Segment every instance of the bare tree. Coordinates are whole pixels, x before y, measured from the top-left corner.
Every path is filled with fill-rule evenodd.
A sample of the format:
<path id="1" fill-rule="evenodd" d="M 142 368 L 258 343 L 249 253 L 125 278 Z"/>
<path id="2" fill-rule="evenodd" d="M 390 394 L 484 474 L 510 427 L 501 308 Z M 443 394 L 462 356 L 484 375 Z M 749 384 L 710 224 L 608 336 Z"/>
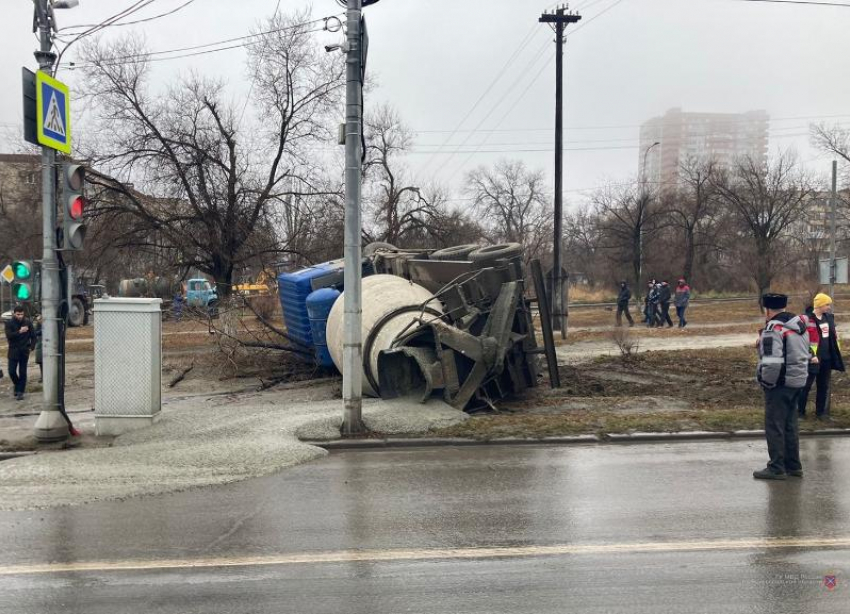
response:
<path id="1" fill-rule="evenodd" d="M 850 184 L 850 129 L 845 129 L 837 125 L 822 124 L 812 125 L 811 130 L 812 141 L 817 148 L 826 153 L 840 158 L 839 171 L 842 175 L 841 180 L 845 186 Z M 845 208 L 850 207 L 850 199 L 844 194 L 839 193 L 840 201 Z"/>
<path id="2" fill-rule="evenodd" d="M 818 148 L 827 153 L 840 157 L 846 162 L 850 163 L 850 130 L 842 128 L 838 125 L 830 125 L 822 123 L 816 125 L 812 125 L 810 129 L 813 142 Z"/>
<path id="3" fill-rule="evenodd" d="M 242 128 L 243 106 L 228 101 L 224 83 L 194 75 L 181 79 L 164 92 L 152 92 L 149 86 L 149 60 L 137 39 L 125 38 L 113 43 L 96 42 L 85 47 L 85 90 L 95 118 L 91 131 L 99 136 L 89 144 L 89 156 L 102 173 L 99 188 L 113 194 L 95 212 L 123 229 L 117 238 L 121 245 L 146 250 L 164 247 L 178 255 L 177 266 L 197 268 L 213 277 L 225 294 L 230 292 L 233 274 L 244 263 L 289 251 L 276 235 L 271 214 L 293 191 L 289 179 L 297 176 L 300 193 L 316 194 L 317 171 L 304 154 L 309 145 L 329 138 L 327 117 L 340 101 L 344 64 L 333 54 L 325 54 L 305 24 L 309 13 L 302 12 L 289 16 L 277 15 L 266 22 L 256 44 L 248 47 L 250 71 L 256 80 L 252 102 L 261 122 Z"/>
<path id="4" fill-rule="evenodd" d="M 636 292 L 641 293 L 642 263 L 649 244 L 666 223 L 665 213 L 659 205 L 657 194 L 647 187 L 634 184 L 622 186 L 610 185 L 597 192 L 592 199 L 593 205 L 600 224 L 600 247 L 605 250 L 617 261 L 629 265 Z"/>
<path id="5" fill-rule="evenodd" d="M 766 165 L 756 158 L 747 156 L 738 161 L 731 173 L 725 173 L 715 179 L 713 184 L 720 198 L 726 202 L 734 212 L 740 224 L 737 240 L 740 246 L 739 257 L 748 264 L 760 296 L 767 291 L 780 268 L 791 260 L 785 250 L 787 246 L 787 231 L 801 220 L 807 200 L 814 193 L 811 184 L 798 167 L 796 159 L 790 154 L 785 153 Z"/>
<path id="6" fill-rule="evenodd" d="M 571 268 L 578 268 L 586 277 L 589 284 L 594 285 L 597 280 L 599 252 L 601 248 L 602 238 L 600 230 L 599 220 L 590 207 L 586 206 L 579 209 L 574 214 L 567 214 L 564 225 L 565 250 L 566 262 L 570 263 Z"/>
<path id="7" fill-rule="evenodd" d="M 470 172 L 466 179 L 466 192 L 472 198 L 473 208 L 489 240 L 496 242 L 516 242 L 522 244 L 527 258 L 539 257 L 545 253 L 553 223 L 552 205 L 545 187 L 545 178 L 542 170 L 530 171 L 522 161 L 501 160 L 491 169 L 480 167 Z"/>
<path id="8" fill-rule="evenodd" d="M 413 134 L 402 121 L 397 111 L 388 105 L 380 105 L 366 115 L 364 122 L 365 128 L 364 199 L 371 214 L 373 231 L 366 234 L 369 241 L 384 241 L 393 244 L 409 244 L 411 235 L 420 234 L 432 224 L 435 211 L 430 198 L 425 197 L 421 188 L 409 182 L 407 168 L 401 159 L 413 142 Z"/>
<path id="9" fill-rule="evenodd" d="M 665 196 L 664 208 L 668 211 L 671 224 L 682 232 L 684 256 L 682 266 L 682 275 L 691 283 L 693 279 L 695 259 L 699 250 L 706 249 L 716 245 L 716 234 L 720 227 L 718 220 L 721 215 L 720 207 L 721 203 L 713 182 L 719 171 L 717 160 L 710 158 L 692 158 L 687 159 L 680 167 L 679 174 L 681 188 Z"/>

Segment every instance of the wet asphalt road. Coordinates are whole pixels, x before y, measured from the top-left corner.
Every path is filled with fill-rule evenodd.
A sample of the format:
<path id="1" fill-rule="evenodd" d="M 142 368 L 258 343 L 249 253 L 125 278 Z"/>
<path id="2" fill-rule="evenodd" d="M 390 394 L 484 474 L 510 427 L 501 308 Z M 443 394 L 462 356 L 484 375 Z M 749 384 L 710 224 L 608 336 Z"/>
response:
<path id="1" fill-rule="evenodd" d="M 765 445 L 760 441 L 559 447 L 545 446 L 450 448 L 342 453 L 268 477 L 217 488 L 71 508 L 0 514 L 0 612 L 81 614 L 222 612 L 231 613 L 395 613 L 728 612 L 850 612 L 850 494 L 846 472 L 850 464 L 850 439 L 816 438 L 802 442 L 806 478 L 782 483 L 754 482 L 750 472 L 765 462 Z M 835 575 L 835 589 L 826 588 Z"/>

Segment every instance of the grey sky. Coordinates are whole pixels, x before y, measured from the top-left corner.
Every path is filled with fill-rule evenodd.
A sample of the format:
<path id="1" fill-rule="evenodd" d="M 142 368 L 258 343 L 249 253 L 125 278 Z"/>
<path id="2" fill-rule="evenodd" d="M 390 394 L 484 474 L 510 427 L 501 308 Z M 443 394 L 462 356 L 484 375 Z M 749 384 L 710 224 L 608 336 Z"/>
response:
<path id="1" fill-rule="evenodd" d="M 850 8 L 796 6 L 726 0 L 580 0 L 570 5 L 584 16 L 583 22 L 569 28 L 565 64 L 565 187 L 568 202 L 580 202 L 584 190 L 608 180 L 626 180 L 638 172 L 638 124 L 677 105 L 687 111 L 736 112 L 764 108 L 771 116 L 771 152 L 793 146 L 813 172 L 826 175 L 830 162 L 808 146 L 807 124 L 821 119 L 850 126 L 850 39 L 846 35 L 850 19 Z M 536 21 L 543 10 L 554 7 L 542 0 L 384 0 L 366 10 L 370 36 L 369 75 L 380 81 L 366 103 L 391 102 L 417 134 L 416 148 L 408 158 L 419 185 L 435 177 L 458 187 L 466 170 L 504 157 L 521 158 L 532 168 L 543 168 L 551 179 L 554 114 L 554 47 L 552 30 Z M 277 0 L 197 0 L 175 14 L 146 24 L 110 29 L 110 36 L 132 29 L 143 32 L 152 50 L 189 46 L 247 34 L 257 21 L 273 11 Z M 0 31 L 0 127 L 6 130 L 0 148 L 10 150 L 9 128 L 21 122 L 20 67 L 34 68 L 31 1 L 2 0 Z M 157 88 L 189 69 L 225 78 L 235 99 L 244 98 L 250 77 L 245 68 L 244 48 L 155 64 L 153 76 Z M 79 8 L 59 12 L 60 26 L 96 22 L 132 4 L 131 0 L 82 0 Z M 157 0 L 129 20 L 165 12 L 186 0 Z M 312 1 L 314 17 L 338 14 L 343 10 L 332 0 Z M 491 88 L 441 153 L 434 153 L 491 84 Z M 299 0 L 281 0 L 281 10 L 289 11 L 308 4 Z M 74 87 L 75 73 L 63 70 L 58 77 Z M 327 43 L 342 36 L 326 34 Z"/>

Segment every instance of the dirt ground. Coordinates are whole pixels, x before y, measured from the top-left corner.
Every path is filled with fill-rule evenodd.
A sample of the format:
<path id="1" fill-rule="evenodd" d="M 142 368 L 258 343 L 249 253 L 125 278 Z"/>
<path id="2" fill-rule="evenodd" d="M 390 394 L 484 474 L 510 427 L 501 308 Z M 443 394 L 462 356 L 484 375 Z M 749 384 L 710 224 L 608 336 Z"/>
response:
<path id="1" fill-rule="evenodd" d="M 163 402 L 185 397 L 236 394 L 260 390 L 278 385 L 328 377 L 328 372 L 292 358 L 286 352 L 235 349 L 226 339 L 211 333 L 207 322 L 186 319 L 180 322 L 167 321 L 163 323 L 163 369 L 162 374 Z M 93 325 L 70 329 L 67 341 L 65 401 L 72 421 L 89 422 L 94 410 L 94 354 Z M 9 377 L 0 380 L 0 452 L 33 449 L 37 444 L 31 434 L 32 424 L 42 407 L 42 387 L 39 381 L 39 370 L 31 354 L 26 399 L 20 403 L 12 397 Z M 261 337 L 254 331 L 261 328 L 254 317 L 239 322 L 237 337 L 251 342 Z M 84 433 L 82 444 L 86 446 L 109 445 L 109 440 L 94 438 L 91 433 Z M 1 344 L 0 355 L 6 356 L 6 346 Z"/>
<path id="2" fill-rule="evenodd" d="M 497 414 L 479 414 L 465 424 L 434 433 L 441 436 L 461 436 L 488 439 L 501 436 L 537 437 L 583 433 L 697 430 L 723 431 L 762 428 L 761 394 L 754 382 L 755 357 L 753 347 L 666 350 L 679 338 L 751 333 L 754 341 L 760 320 L 757 306 L 749 302 L 720 302 L 693 306 L 689 311 L 690 326 L 684 331 L 673 329 L 652 330 L 637 326 L 628 332 L 639 343 L 645 339 L 666 339 L 663 351 L 644 352 L 625 362 L 619 355 L 603 356 L 593 352 L 578 363 L 559 367 L 564 388 L 552 391 L 545 380 L 521 398 L 502 403 Z M 232 395 L 336 375 L 295 359 L 285 352 L 235 349 L 225 336 L 210 333 L 209 322 L 186 320 L 163 323 L 163 401 L 191 396 Z M 66 403 L 72 416 L 91 417 L 94 403 L 93 326 L 72 329 L 68 335 Z M 0 451 L 32 448 L 36 445 L 31 435 L 32 422 L 42 408 L 37 366 L 32 363 L 28 399 L 17 403 L 11 396 L 8 376 L 0 381 Z M 611 350 L 614 312 L 597 307 L 572 309 L 568 338 L 563 345 L 581 344 Z M 833 379 L 833 426 L 806 420 L 801 428 L 850 427 L 850 394 L 844 374 Z M 260 325 L 252 315 L 236 321 L 236 336 L 249 342 L 268 338 L 258 333 Z M 88 434 L 84 445 L 109 445 Z M 838 313 L 839 322 L 849 316 Z M 0 344 L 0 354 L 5 355 L 5 347 Z"/>
<path id="3" fill-rule="evenodd" d="M 437 433 L 441 436 L 454 436 L 487 439 L 509 436 L 532 438 L 589 433 L 669 432 L 686 430 L 717 431 L 763 429 L 762 394 L 754 380 L 756 358 L 753 348 L 712 349 L 646 352 L 625 361 L 619 356 L 599 357 L 589 362 L 559 368 L 563 388 L 550 389 L 547 382 L 527 393 L 523 398 L 504 404 L 498 414 L 477 415 L 466 423 Z M 850 428 L 850 394 L 847 375 L 835 373 L 833 378 L 832 415 L 835 421 L 830 428 Z M 811 417 L 801 422 L 801 430 L 813 430 L 825 426 Z M 808 414 L 814 414 L 811 400 Z"/>

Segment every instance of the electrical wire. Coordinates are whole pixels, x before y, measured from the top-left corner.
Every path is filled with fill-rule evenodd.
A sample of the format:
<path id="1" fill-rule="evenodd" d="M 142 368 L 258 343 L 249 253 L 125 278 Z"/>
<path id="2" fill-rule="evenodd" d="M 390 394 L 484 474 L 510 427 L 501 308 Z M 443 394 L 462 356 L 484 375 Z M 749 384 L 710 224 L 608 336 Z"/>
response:
<path id="1" fill-rule="evenodd" d="M 326 21 L 330 18 L 321 18 L 289 26 L 237 37 L 186 47 L 155 51 L 137 54 L 130 54 L 113 58 L 104 65 L 113 66 L 151 61 L 161 61 L 172 60 L 181 58 L 250 46 L 262 42 L 261 36 L 296 29 Z M 160 58 L 151 56 L 165 55 L 196 50 L 203 50 L 196 53 L 189 53 Z M 86 68 L 94 66 L 90 64 L 76 64 L 70 63 L 66 65 L 76 68 Z M 217 46 L 236 41 L 245 41 L 237 44 L 220 47 Z M 323 28 L 307 30 L 307 33 L 323 31 Z M 258 40 L 250 41 L 253 37 Z"/>
<path id="2" fill-rule="evenodd" d="M 548 60 L 535 75 L 520 95 L 497 123 L 495 127 L 498 128 L 510 114 L 518 105 L 521 100 L 527 95 L 531 88 L 540 77 L 545 69 L 552 63 L 554 56 L 551 56 Z M 616 0 L 615 2 L 575 28 L 570 32 L 569 37 L 582 29 L 623 2 L 625 0 Z M 473 150 L 462 164 L 455 166 L 454 170 L 447 181 L 448 184 L 468 162 L 475 153 Z M 481 145 L 483 147 L 492 135 L 492 133 L 488 133 Z M 441 168 L 447 164 L 449 160 L 445 160 Z"/>
<path id="3" fill-rule="evenodd" d="M 564 127 L 564 131 L 595 130 L 604 130 L 626 128 L 639 128 L 644 124 L 617 124 L 613 125 L 579 126 L 576 125 Z M 828 119 L 850 117 L 850 114 L 835 114 L 833 115 L 791 116 L 783 117 L 768 117 L 768 122 L 816 119 Z M 551 127 L 534 128 L 496 129 L 488 129 L 483 132 L 507 133 L 520 132 L 552 132 Z M 727 124 L 748 123 L 750 120 L 744 118 L 740 119 L 716 120 L 712 124 Z M 451 132 L 447 129 L 416 130 L 418 134 L 439 133 Z M 471 130 L 460 130 L 457 132 L 468 132 Z"/>
<path id="4" fill-rule="evenodd" d="M 96 25 L 91 27 L 83 32 L 67 43 L 65 47 L 59 53 L 54 65 L 53 74 L 55 76 L 59 69 L 62 57 L 65 53 L 72 45 L 85 37 L 95 33 L 107 27 L 113 23 L 140 10 L 153 3 L 156 0 L 138 0 L 136 3 L 108 18 Z"/>
<path id="5" fill-rule="evenodd" d="M 543 57 L 545 57 L 545 51 L 549 46 L 549 41 L 545 40 L 541 46 L 537 49 L 531 62 L 527 63 L 521 71 L 519 76 L 508 88 L 506 94 L 515 89 L 526 77 L 530 69 Z M 464 146 L 470 139 L 472 135 L 476 133 L 487 120 L 501 105 L 503 101 L 508 100 L 506 95 L 499 98 L 495 105 L 493 105 L 487 113 L 478 123 L 473 130 L 459 145 L 455 146 L 453 153 L 457 154 L 461 150 L 458 148 Z M 434 172 L 436 176 L 448 163 L 451 159 L 450 155 Z"/>
<path id="6" fill-rule="evenodd" d="M 507 72 L 507 70 L 531 41 L 535 32 L 538 31 L 537 24 L 533 24 L 526 34 L 523 38 L 519 46 L 497 73 L 495 77 L 459 122 L 451 133 L 444 141 L 443 147 L 447 146 L 451 140 L 460 128 L 473 113 L 484 99 Z M 423 174 L 432 161 L 428 159 L 418 172 Z"/>
<path id="7" fill-rule="evenodd" d="M 822 2 L 806 0 L 734 0 L 741 2 L 758 2 L 765 3 L 797 5 L 813 5 L 835 7 L 850 8 L 850 4 L 834 2 Z"/>
<path id="8" fill-rule="evenodd" d="M 256 81 L 259 76 L 260 67 L 258 65 L 252 77 L 248 92 L 237 124 L 237 129 L 240 127 L 250 101 Z M 273 14 L 272 21 L 276 19 L 279 11 L 281 0 L 277 0 L 276 6 Z"/>
<path id="9" fill-rule="evenodd" d="M 447 147 L 451 140 L 461 127 L 496 84 L 507 74 L 507 70 L 529 44 L 537 30 L 537 24 L 533 24 L 521 41 L 518 48 L 514 52 L 505 64 L 496 74 L 494 78 L 462 119 L 451 133 L 445 140 L 443 145 Z M 416 172 L 419 174 L 423 173 L 433 160 L 428 158 L 423 166 Z M 544 8 L 544 12 L 557 8 L 558 4 Z M 593 0 L 591 5 L 597 2 L 601 0 Z"/>
<path id="10" fill-rule="evenodd" d="M 116 27 L 133 25 L 148 22 L 174 14 L 196 1 L 194 0 L 186 0 L 184 3 L 169 11 L 149 17 L 122 23 L 112 23 L 110 27 Z M 58 30 L 59 32 L 63 32 L 66 30 L 90 28 L 91 27 L 95 27 L 99 24 L 77 24 L 75 25 L 67 26 Z"/>

